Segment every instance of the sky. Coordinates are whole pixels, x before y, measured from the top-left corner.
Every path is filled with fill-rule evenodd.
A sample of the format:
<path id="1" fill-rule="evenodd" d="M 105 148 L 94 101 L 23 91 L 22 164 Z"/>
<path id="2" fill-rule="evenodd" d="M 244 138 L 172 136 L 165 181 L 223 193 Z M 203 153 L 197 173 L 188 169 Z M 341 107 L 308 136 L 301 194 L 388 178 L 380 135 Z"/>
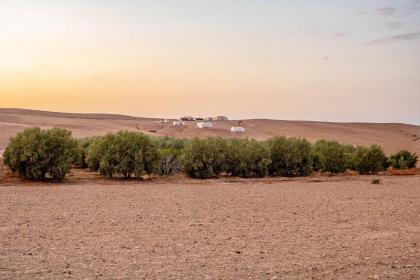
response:
<path id="1" fill-rule="evenodd" d="M 0 0 L 0 107 L 27 108 L 55 111 L 117 113 L 149 117 L 178 117 L 184 115 L 204 116 L 226 115 L 232 118 L 261 118 L 350 122 L 400 122 L 420 124 L 420 0 L 360 0 L 344 1 L 320 0 L 316 1 L 302 0 L 286 1 L 276 0 L 119 0 L 49 0 Z"/>

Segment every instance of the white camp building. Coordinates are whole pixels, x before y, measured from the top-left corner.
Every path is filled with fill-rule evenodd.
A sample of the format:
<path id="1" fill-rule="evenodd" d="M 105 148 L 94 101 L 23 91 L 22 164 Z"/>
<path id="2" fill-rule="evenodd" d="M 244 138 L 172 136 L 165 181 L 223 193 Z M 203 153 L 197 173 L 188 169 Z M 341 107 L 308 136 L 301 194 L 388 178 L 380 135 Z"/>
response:
<path id="1" fill-rule="evenodd" d="M 243 127 L 231 127 L 231 132 L 238 133 L 243 133 L 247 130 Z"/>
<path id="2" fill-rule="evenodd" d="M 213 126 L 214 125 L 210 122 L 197 122 L 197 127 L 200 128 L 212 128 Z"/>

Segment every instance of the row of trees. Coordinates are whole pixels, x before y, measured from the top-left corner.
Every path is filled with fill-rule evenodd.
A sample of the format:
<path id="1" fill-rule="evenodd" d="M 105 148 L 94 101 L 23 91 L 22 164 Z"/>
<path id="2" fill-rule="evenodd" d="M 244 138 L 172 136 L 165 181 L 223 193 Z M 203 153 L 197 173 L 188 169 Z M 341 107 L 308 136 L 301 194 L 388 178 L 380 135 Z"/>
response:
<path id="1" fill-rule="evenodd" d="M 193 178 L 204 179 L 217 177 L 221 174 L 244 177 L 283 176 L 292 177 L 309 175 L 313 172 L 340 173 L 348 169 L 357 171 L 363 174 L 375 174 L 388 168 L 403 169 L 416 167 L 418 157 L 407 151 L 401 151 L 387 158 L 382 148 L 376 145 L 367 147 L 344 145 L 334 141 L 320 140 L 313 144 L 304 139 L 277 137 L 264 141 L 244 139 L 231 139 L 213 138 L 188 140 L 172 138 L 153 138 L 140 133 L 124 131 L 108 134 L 102 137 L 93 137 L 76 140 L 72 138 L 69 131 L 57 128 L 42 130 L 38 128 L 31 128 L 17 134 L 11 141 L 4 154 L 4 162 L 23 177 L 31 179 L 43 179 L 47 176 L 57 180 L 62 180 L 70 170 L 72 165 L 100 172 L 101 175 L 112 177 L 140 177 L 146 174 L 170 175 L 181 171 Z"/>

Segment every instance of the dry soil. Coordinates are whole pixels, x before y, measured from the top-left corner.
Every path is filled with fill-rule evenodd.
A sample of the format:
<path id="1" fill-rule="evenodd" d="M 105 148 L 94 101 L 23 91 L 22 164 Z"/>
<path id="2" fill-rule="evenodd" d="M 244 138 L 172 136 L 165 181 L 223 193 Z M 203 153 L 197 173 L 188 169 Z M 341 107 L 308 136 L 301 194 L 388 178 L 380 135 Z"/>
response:
<path id="1" fill-rule="evenodd" d="M 247 179 L 223 178 L 215 180 L 197 181 L 178 177 L 167 179 L 133 180 L 108 180 L 76 170 L 64 183 L 32 183 L 9 176 L 4 174 L 0 179 L 0 279 L 414 279 L 420 279 L 420 176 L 382 176 L 380 185 L 371 184 L 372 177 L 314 177 L 303 179 Z"/>

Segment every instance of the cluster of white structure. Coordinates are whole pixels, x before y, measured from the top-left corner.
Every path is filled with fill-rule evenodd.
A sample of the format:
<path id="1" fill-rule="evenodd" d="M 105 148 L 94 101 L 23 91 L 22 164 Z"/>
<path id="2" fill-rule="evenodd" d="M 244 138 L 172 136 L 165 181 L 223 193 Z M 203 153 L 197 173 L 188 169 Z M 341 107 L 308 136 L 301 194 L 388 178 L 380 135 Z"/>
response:
<path id="1" fill-rule="evenodd" d="M 180 120 L 175 120 L 172 122 L 173 126 L 186 126 L 188 121 L 189 122 L 196 121 L 196 124 L 198 128 L 203 129 L 213 128 L 214 124 L 210 121 L 223 121 L 228 120 L 228 118 L 223 116 L 212 117 L 202 118 L 197 118 L 190 116 L 185 116 L 178 119 Z M 239 126 L 234 126 L 230 128 L 231 132 L 236 134 L 237 133 L 245 133 L 246 131 L 247 130 L 243 127 Z M 168 122 L 168 120 L 167 119 L 160 121 L 163 122 Z M 242 122 L 238 122 L 239 125 Z"/>
<path id="2" fill-rule="evenodd" d="M 225 116 L 207 117 L 206 118 L 200 117 L 198 117 L 188 116 L 184 116 L 179 119 L 182 121 L 226 121 L 229 119 Z"/>

